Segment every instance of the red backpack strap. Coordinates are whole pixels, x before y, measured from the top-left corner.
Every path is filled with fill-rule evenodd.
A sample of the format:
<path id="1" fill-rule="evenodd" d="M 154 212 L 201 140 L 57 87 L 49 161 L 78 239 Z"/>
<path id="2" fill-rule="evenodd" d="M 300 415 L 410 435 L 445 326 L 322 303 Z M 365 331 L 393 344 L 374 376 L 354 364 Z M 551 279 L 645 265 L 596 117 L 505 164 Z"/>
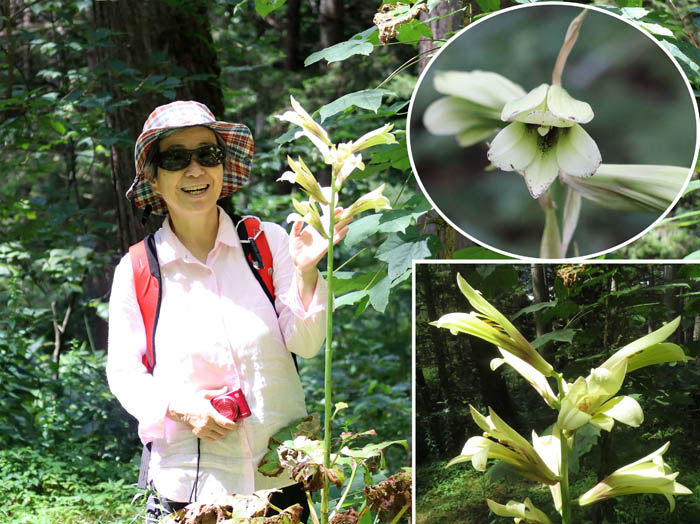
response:
<path id="1" fill-rule="evenodd" d="M 148 235 L 145 239 L 130 247 L 129 250 L 132 266 L 136 296 L 144 323 L 147 344 L 146 353 L 143 358 L 143 364 L 151 374 L 156 363 L 155 340 L 154 340 L 161 300 L 160 270 L 155 249 L 155 241 L 153 235 Z"/>
<path id="2" fill-rule="evenodd" d="M 241 241 L 246 259 L 254 275 L 259 282 L 274 307 L 275 295 L 273 276 L 273 259 L 272 254 L 259 218 L 252 216 L 241 217 L 237 215 L 232 215 L 234 225 Z"/>

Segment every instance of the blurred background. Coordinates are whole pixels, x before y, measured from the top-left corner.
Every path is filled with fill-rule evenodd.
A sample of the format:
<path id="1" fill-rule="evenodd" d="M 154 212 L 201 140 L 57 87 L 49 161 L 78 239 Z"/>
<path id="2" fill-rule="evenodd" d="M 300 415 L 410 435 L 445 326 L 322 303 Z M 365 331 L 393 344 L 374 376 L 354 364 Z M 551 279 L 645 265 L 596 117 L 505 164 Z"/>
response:
<path id="1" fill-rule="evenodd" d="M 515 172 L 502 172 L 489 166 L 486 143 L 460 148 L 454 136 L 436 136 L 427 132 L 422 123 L 423 114 L 430 103 L 443 96 L 433 88 L 433 79 L 436 72 L 482 70 L 496 72 L 519 84 L 527 91 L 551 80 L 551 73 L 569 23 L 581 11 L 577 6 L 547 5 L 509 11 L 475 24 L 447 45 L 430 65 L 418 85 L 409 120 L 409 147 L 420 181 L 437 208 L 458 228 L 482 243 L 518 255 L 537 256 L 545 218 L 537 202 L 530 197 L 522 177 Z M 597 142 L 604 163 L 660 164 L 692 167 L 696 141 L 695 111 L 686 81 L 669 57 L 651 37 L 625 22 L 604 12 L 590 9 L 564 71 L 563 86 L 574 98 L 588 102 L 595 112 L 595 118 L 583 127 Z M 597 253 L 625 242 L 644 230 L 658 218 L 659 214 L 616 211 L 600 208 L 585 200 L 573 246 L 581 255 Z M 565 192 L 556 181 L 552 190 L 562 209 Z"/>

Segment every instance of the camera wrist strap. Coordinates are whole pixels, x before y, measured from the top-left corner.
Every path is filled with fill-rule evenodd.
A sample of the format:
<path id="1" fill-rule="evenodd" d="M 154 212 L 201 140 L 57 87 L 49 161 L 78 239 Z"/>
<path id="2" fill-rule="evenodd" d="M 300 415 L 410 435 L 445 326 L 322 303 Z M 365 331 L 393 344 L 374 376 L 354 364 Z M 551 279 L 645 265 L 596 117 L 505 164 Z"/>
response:
<path id="1" fill-rule="evenodd" d="M 196 474 L 191 493 L 190 494 L 188 503 L 192 503 L 197 501 L 197 496 L 199 480 L 200 470 L 201 446 L 201 439 L 197 437 L 197 457 Z"/>

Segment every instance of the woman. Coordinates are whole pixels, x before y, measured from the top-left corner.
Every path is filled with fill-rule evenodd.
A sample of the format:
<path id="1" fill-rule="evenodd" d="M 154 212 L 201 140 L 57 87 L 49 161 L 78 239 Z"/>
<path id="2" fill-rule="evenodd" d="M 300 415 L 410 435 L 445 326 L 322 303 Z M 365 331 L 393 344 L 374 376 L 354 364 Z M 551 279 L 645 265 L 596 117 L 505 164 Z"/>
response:
<path id="1" fill-rule="evenodd" d="M 150 375 L 141 361 L 147 346 L 143 320 L 136 298 L 130 254 L 124 256 L 115 271 L 109 310 L 109 344 L 107 373 L 110 387 L 125 409 L 139 420 L 139 436 L 144 444 L 152 442 L 149 480 L 155 492 L 149 499 L 147 514 L 148 523 L 193 501 L 209 499 L 222 494 L 249 494 L 259 489 L 284 488 L 271 502 L 282 509 L 298 501 L 307 509 L 303 490 L 286 477 L 266 478 L 256 471 L 271 434 L 306 415 L 303 392 L 291 353 L 307 358 L 316 354 L 324 339 L 326 284 L 315 267 L 326 252 L 327 242 L 312 229 L 295 222 L 290 239 L 280 226 L 265 221 L 262 226 L 273 257 L 273 278 L 276 295 L 274 309 L 247 264 L 232 219 L 217 204 L 217 199 L 231 195 L 248 179 L 253 149 L 251 133 L 244 125 L 217 121 L 205 105 L 191 101 L 178 101 L 154 109 L 135 145 L 136 179 L 126 195 L 139 207 L 168 217 L 154 236 L 161 273 L 162 298 L 154 344 L 158 349 L 157 364 Z M 211 398 L 241 388 L 252 414 L 233 423 L 212 407 Z M 347 231 L 347 220 L 338 224 L 334 241 L 340 241 Z"/>

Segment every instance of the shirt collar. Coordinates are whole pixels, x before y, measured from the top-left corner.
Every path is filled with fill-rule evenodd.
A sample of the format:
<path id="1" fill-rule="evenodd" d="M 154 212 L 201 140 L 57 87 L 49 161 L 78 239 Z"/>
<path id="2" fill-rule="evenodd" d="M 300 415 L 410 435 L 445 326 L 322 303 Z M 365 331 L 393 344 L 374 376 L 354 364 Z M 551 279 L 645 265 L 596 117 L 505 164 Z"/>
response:
<path id="1" fill-rule="evenodd" d="M 156 241 L 158 252 L 159 264 L 164 265 L 173 262 L 179 259 L 190 259 L 192 256 L 189 251 L 180 240 L 171 228 L 169 219 L 167 216 L 156 237 Z M 232 220 L 226 212 L 218 205 L 218 214 L 219 225 L 214 246 L 214 250 L 219 244 L 223 244 L 232 247 L 240 246 L 240 241 Z"/>

